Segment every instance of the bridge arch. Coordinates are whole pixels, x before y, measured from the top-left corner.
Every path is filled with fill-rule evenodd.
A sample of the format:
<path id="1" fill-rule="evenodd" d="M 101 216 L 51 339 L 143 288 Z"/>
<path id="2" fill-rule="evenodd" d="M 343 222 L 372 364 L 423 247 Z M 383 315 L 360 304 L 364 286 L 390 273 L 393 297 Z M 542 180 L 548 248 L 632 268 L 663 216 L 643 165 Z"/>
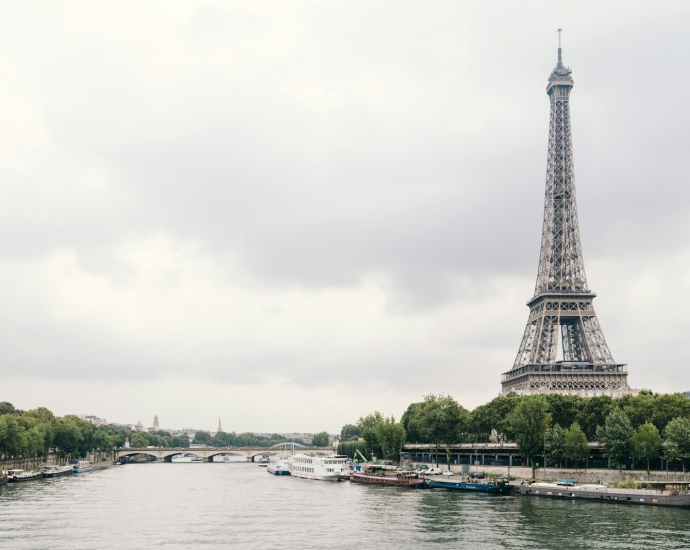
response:
<path id="1" fill-rule="evenodd" d="M 122 458 L 134 456 L 139 455 L 144 455 L 158 459 L 161 458 L 165 458 L 160 456 L 160 453 L 153 452 L 149 452 L 142 450 L 135 450 L 131 452 L 122 452 L 118 453 L 118 458 Z M 173 453 L 176 454 L 178 453 Z"/>

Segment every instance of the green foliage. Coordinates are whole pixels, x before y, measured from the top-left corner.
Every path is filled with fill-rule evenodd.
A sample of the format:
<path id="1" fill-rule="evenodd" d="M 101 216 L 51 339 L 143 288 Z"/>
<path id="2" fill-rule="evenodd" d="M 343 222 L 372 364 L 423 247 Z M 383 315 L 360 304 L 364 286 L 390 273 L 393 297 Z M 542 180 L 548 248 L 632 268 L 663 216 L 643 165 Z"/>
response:
<path id="1" fill-rule="evenodd" d="M 549 394 L 544 396 L 547 402 L 548 408 L 552 416 L 553 423 L 558 425 L 565 430 L 575 422 L 577 421 L 581 414 L 584 407 L 584 402 L 580 396 L 556 394 Z"/>
<path id="2" fill-rule="evenodd" d="M 369 414 L 364 417 L 360 417 L 357 424 L 365 441 L 368 452 L 373 455 L 378 457 L 382 456 L 381 442 L 379 436 L 379 427 L 383 422 L 383 416 L 380 412 L 376 411 L 373 413 Z"/>
<path id="3" fill-rule="evenodd" d="M 17 414 L 19 413 L 11 403 L 7 402 L 0 402 L 0 415 L 11 414 Z"/>
<path id="4" fill-rule="evenodd" d="M 680 459 L 684 470 L 687 462 L 690 458 L 690 420 L 685 417 L 679 417 L 673 419 L 668 423 L 664 432 L 665 440 L 664 446 L 665 448 L 665 454 L 668 460 Z"/>
<path id="5" fill-rule="evenodd" d="M 405 441 L 405 430 L 401 423 L 397 423 L 393 417 L 384 417 L 380 412 L 377 411 L 359 419 L 358 425 L 365 443 L 366 450 L 365 455 L 381 458 L 386 457 L 397 460 L 399 457 L 399 451 Z"/>
<path id="6" fill-rule="evenodd" d="M 69 417 L 57 419 L 57 424 L 55 438 L 55 445 L 59 448 L 61 456 L 73 456 L 79 450 L 79 445 L 83 440 L 83 435 L 77 424 Z"/>
<path id="7" fill-rule="evenodd" d="M 546 446 L 550 462 L 553 462 L 561 466 L 566 457 L 566 430 L 561 427 L 560 424 L 554 424 L 546 433 Z"/>
<path id="8" fill-rule="evenodd" d="M 420 418 L 424 403 L 414 403 L 409 405 L 401 418 L 401 423 L 404 429 L 405 429 L 407 441 L 411 443 L 427 443 L 428 441 L 422 435 L 420 429 Z"/>
<path id="9" fill-rule="evenodd" d="M 149 443 L 148 439 L 143 432 L 136 431 L 131 433 L 130 440 L 130 446 L 134 448 L 143 448 L 147 447 Z"/>
<path id="10" fill-rule="evenodd" d="M 565 435 L 565 459 L 572 461 L 576 468 L 586 462 L 588 456 L 590 451 L 585 434 L 584 433 L 577 422 L 573 422 L 571 426 L 567 431 Z"/>
<path id="11" fill-rule="evenodd" d="M 451 396 L 430 394 L 425 397 L 424 404 L 419 415 L 419 428 L 421 435 L 438 447 L 442 443 L 456 443 L 460 438 L 460 434 L 464 426 L 469 424 L 469 413 L 454 400 Z"/>
<path id="12" fill-rule="evenodd" d="M 599 442 L 605 445 L 604 456 L 608 458 L 613 467 L 620 468 L 629 461 L 631 449 L 631 441 L 634 431 L 630 421 L 624 411 L 618 408 L 613 408 L 606 418 L 604 426 L 599 426 L 596 431 L 596 435 Z"/>
<path id="13" fill-rule="evenodd" d="M 26 447 L 26 436 L 20 424 L 15 416 L 9 414 L 0 415 L 0 450 L 4 456 L 17 456 L 21 455 Z"/>
<path id="14" fill-rule="evenodd" d="M 343 442 L 346 441 L 356 441 L 361 435 L 360 429 L 355 425 L 351 424 L 347 424 L 341 428 L 340 440 Z"/>
<path id="15" fill-rule="evenodd" d="M 193 440 L 192 443 L 206 445 L 211 446 L 213 442 L 210 433 L 205 431 L 197 431 Z"/>
<path id="16" fill-rule="evenodd" d="M 342 455 L 346 455 L 353 460 L 358 458 L 358 455 L 355 454 L 357 449 L 362 455 L 367 456 L 367 452 L 366 443 L 363 441 L 343 441 L 338 446 L 337 453 Z"/>
<path id="17" fill-rule="evenodd" d="M 312 445 L 316 447 L 328 447 L 329 443 L 329 434 L 325 430 L 314 435 L 312 439 Z"/>
<path id="18" fill-rule="evenodd" d="M 544 447 L 545 435 L 551 423 L 551 416 L 548 411 L 547 402 L 541 395 L 523 397 L 506 420 L 509 426 L 509 430 L 514 434 L 515 441 L 521 454 L 531 459 L 534 476 L 534 457 L 542 451 Z"/>
<path id="19" fill-rule="evenodd" d="M 677 418 L 690 418 L 690 399 L 680 392 L 675 394 L 662 394 L 657 396 L 654 404 L 652 421 L 661 433 L 671 421 Z"/>
<path id="20" fill-rule="evenodd" d="M 631 443 L 633 455 L 639 459 L 647 462 L 647 470 L 649 470 L 649 465 L 651 460 L 659 456 L 659 451 L 662 443 L 662 439 L 656 426 L 650 422 L 646 422 L 637 429 L 631 439 Z"/>
<path id="21" fill-rule="evenodd" d="M 649 391 L 642 390 L 637 396 L 629 395 L 624 396 L 614 401 L 615 404 L 624 411 L 629 418 L 634 429 L 636 429 L 653 419 L 656 401 L 656 397 Z"/>
<path id="22" fill-rule="evenodd" d="M 639 483 L 632 480 L 626 480 L 621 482 L 616 483 L 616 488 L 633 489 L 645 489 L 648 485 L 645 483 Z"/>
<path id="23" fill-rule="evenodd" d="M 597 427 L 604 424 L 609 413 L 614 408 L 611 396 L 599 396 L 601 397 L 581 398 L 583 402 L 582 409 L 577 418 L 577 420 L 589 441 L 595 440 L 597 436 Z"/>
<path id="24" fill-rule="evenodd" d="M 381 447 L 382 457 L 398 460 L 399 456 L 400 450 L 405 441 L 405 430 L 401 423 L 396 423 L 395 419 L 392 417 L 385 417 L 382 424 L 379 427 L 379 439 Z"/>

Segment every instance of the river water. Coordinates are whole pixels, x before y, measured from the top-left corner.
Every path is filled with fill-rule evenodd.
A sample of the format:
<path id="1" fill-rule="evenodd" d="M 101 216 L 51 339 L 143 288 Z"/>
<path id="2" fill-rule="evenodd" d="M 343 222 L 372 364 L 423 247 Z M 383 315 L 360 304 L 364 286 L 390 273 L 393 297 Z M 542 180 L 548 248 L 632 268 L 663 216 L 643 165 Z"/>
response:
<path id="1" fill-rule="evenodd" d="M 467 493 L 367 486 L 345 482 L 336 484 L 270 475 L 256 464 L 170 463 L 130 464 L 73 476 L 0 487 L 0 548 L 14 549 L 200 549 L 378 549 L 585 549 L 690 548 L 690 510 L 506 496 L 495 497 Z"/>

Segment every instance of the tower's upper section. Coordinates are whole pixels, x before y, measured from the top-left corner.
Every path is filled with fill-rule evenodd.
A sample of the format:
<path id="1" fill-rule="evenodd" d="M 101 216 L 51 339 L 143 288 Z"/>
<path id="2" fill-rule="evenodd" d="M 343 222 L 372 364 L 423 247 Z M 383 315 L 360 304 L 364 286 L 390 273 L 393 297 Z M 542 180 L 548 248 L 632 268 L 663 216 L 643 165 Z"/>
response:
<path id="1" fill-rule="evenodd" d="M 551 293 L 584 293 L 589 292 L 586 279 L 580 240 L 575 188 L 574 164 L 570 110 L 570 94 L 573 84 L 571 70 L 563 65 L 559 38 L 558 62 L 550 76 L 547 90 L 550 100 L 550 119 L 543 230 L 539 265 L 534 297 Z"/>
<path id="2" fill-rule="evenodd" d="M 560 45 L 560 30 L 559 32 L 559 37 L 558 60 L 557 65 L 553 70 L 549 78 L 549 81 L 547 87 L 547 93 L 551 93 L 554 86 L 567 86 L 572 87 L 574 83 L 571 76 L 572 72 L 570 68 L 563 65 L 562 60 L 562 49 Z"/>

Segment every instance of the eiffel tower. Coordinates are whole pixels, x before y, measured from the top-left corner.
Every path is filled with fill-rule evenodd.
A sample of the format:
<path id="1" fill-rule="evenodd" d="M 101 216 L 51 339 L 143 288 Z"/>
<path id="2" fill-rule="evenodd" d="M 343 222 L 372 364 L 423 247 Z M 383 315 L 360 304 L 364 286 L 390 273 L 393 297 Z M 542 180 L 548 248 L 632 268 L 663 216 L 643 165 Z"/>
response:
<path id="1" fill-rule="evenodd" d="M 527 302 L 530 312 L 520 347 L 512 369 L 502 375 L 502 392 L 575 394 L 583 396 L 608 395 L 616 397 L 632 392 L 627 384 L 627 365 L 616 363 L 604 337 L 592 303 L 596 294 L 588 289 L 580 240 L 576 200 L 570 110 L 570 93 L 573 86 L 572 71 L 563 65 L 559 31 L 558 63 L 550 75 L 546 91 L 550 100 L 550 122 L 544 216 L 540 257 L 534 296 Z M 563 361 L 556 359 L 560 331 Z"/>

